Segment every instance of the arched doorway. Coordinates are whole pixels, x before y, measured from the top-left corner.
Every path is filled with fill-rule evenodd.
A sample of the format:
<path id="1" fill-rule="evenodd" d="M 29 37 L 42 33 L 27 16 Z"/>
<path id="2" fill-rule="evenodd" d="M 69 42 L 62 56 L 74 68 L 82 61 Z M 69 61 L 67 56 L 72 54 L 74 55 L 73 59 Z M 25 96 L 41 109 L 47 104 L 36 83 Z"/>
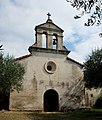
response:
<path id="1" fill-rule="evenodd" d="M 0 110 L 9 110 L 9 100 L 10 94 L 9 93 L 7 94 L 0 93 Z"/>
<path id="2" fill-rule="evenodd" d="M 58 94 L 55 90 L 51 89 L 49 90 L 47 90 L 44 95 L 44 111 L 47 112 L 54 112 L 57 111 L 55 112 L 59 111 L 59 98 Z"/>

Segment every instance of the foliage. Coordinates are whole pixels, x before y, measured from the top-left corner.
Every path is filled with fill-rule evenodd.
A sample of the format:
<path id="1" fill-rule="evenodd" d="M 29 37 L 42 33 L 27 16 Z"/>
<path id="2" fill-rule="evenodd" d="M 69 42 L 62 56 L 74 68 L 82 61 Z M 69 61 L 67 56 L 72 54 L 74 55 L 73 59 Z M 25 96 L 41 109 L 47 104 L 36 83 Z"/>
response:
<path id="1" fill-rule="evenodd" d="M 1 49 L 3 45 L 0 45 L 0 50 L 4 50 L 2 49 Z"/>
<path id="2" fill-rule="evenodd" d="M 86 82 L 86 86 L 89 88 L 95 87 L 93 88 L 98 88 L 102 87 L 102 49 L 98 49 L 93 51 L 92 52 L 87 58 L 85 63 L 84 64 L 84 81 Z"/>
<path id="3" fill-rule="evenodd" d="M 7 55 L 5 58 L 4 56 L 1 52 L 0 54 L 0 93 L 7 94 L 15 89 L 18 91 L 21 90 L 22 86 L 22 81 L 24 73 L 24 67 L 17 61 L 11 56 Z"/>
<path id="4" fill-rule="evenodd" d="M 82 17 L 83 15 L 88 14 L 89 14 L 90 18 L 89 16 L 87 23 L 85 23 L 85 26 L 91 26 L 95 24 L 96 22 L 96 25 L 100 25 L 102 17 L 102 0 L 65 0 L 70 3 L 72 4 L 70 5 L 74 6 L 72 7 L 77 9 L 77 10 L 81 9 L 82 12 L 78 15 L 77 15 L 73 18 L 77 19 Z"/>

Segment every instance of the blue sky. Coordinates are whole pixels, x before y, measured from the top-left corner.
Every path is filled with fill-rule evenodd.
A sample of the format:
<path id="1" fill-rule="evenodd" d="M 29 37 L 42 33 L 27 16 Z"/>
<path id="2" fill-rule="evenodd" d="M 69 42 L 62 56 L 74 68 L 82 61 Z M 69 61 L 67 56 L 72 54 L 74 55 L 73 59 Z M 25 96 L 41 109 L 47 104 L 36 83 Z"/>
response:
<path id="1" fill-rule="evenodd" d="M 64 44 L 71 52 L 68 56 L 75 60 L 79 62 L 83 63 L 86 57 L 92 50 L 93 49 L 102 47 L 102 38 L 100 39 L 98 35 L 99 33 L 102 29 L 102 25 L 98 26 L 100 27 L 95 26 L 91 27 L 85 27 L 84 24 L 87 19 L 87 15 L 83 16 L 81 19 L 77 20 L 74 19 L 74 15 L 78 14 L 81 11 L 77 11 L 77 10 L 72 8 L 66 1 L 67 0 L 49 0 L 51 1 L 45 0 L 0 0 L 0 44 L 3 44 L 4 52 L 5 54 L 9 53 L 10 55 L 14 55 L 15 57 L 19 57 L 24 55 L 29 54 L 28 49 L 28 47 L 32 45 L 34 42 L 34 28 L 35 26 L 40 24 L 46 22 L 47 18 L 47 13 L 50 12 L 51 14 L 51 18 L 55 24 L 62 28 L 64 31 Z"/>

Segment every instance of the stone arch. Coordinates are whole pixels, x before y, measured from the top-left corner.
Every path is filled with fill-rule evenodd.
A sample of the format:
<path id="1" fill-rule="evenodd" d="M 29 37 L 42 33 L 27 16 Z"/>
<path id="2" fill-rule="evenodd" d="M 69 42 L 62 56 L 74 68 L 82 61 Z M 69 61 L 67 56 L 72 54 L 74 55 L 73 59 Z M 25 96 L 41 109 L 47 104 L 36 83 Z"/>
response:
<path id="1" fill-rule="evenodd" d="M 44 94 L 44 111 L 47 112 L 58 112 L 59 110 L 59 96 L 57 92 L 58 91 L 52 90 L 54 89 L 51 89 L 47 90 Z"/>
<path id="2" fill-rule="evenodd" d="M 47 41 L 48 37 L 47 32 L 44 31 L 42 34 L 42 46 L 43 48 L 47 48 Z"/>
<path id="3" fill-rule="evenodd" d="M 57 45 L 58 41 L 58 35 L 55 33 L 53 33 L 53 39 L 52 43 L 53 41 L 52 46 L 53 44 L 53 49 L 57 49 L 58 47 L 58 43 Z"/>

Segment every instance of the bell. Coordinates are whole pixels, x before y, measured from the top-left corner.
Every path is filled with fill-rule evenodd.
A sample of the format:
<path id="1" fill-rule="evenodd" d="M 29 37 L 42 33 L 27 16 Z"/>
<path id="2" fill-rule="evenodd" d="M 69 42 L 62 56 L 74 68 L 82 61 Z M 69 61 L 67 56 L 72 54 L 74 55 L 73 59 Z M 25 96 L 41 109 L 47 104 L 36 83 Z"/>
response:
<path id="1" fill-rule="evenodd" d="M 56 45 L 57 44 L 57 40 L 55 39 L 53 39 L 53 45 Z"/>

